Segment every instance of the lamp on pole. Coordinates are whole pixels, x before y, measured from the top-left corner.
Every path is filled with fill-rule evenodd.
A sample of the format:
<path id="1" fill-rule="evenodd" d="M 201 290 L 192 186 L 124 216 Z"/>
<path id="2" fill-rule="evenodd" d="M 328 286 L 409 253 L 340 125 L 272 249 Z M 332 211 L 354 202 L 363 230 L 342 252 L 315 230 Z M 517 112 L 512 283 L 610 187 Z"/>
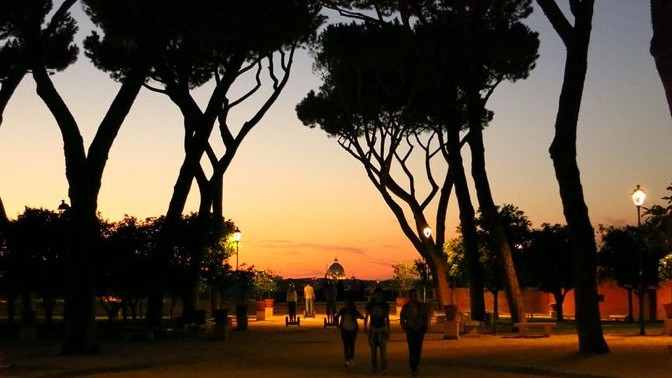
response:
<path id="1" fill-rule="evenodd" d="M 644 289 L 643 274 L 643 252 L 641 248 L 639 248 L 638 255 L 638 279 L 639 291 L 638 295 L 639 309 L 639 318 L 640 328 L 639 335 L 645 335 L 643 304 Z M 634 204 L 637 210 L 637 222 L 638 230 L 641 226 L 641 207 L 643 204 L 646 197 L 646 192 L 638 184 L 631 195 Z"/>
<path id="2" fill-rule="evenodd" d="M 233 233 L 233 240 L 235 241 L 236 245 L 236 271 L 238 271 L 239 267 L 238 263 L 239 247 L 239 242 L 241 238 L 242 234 L 242 233 L 238 227 L 237 226 Z"/>

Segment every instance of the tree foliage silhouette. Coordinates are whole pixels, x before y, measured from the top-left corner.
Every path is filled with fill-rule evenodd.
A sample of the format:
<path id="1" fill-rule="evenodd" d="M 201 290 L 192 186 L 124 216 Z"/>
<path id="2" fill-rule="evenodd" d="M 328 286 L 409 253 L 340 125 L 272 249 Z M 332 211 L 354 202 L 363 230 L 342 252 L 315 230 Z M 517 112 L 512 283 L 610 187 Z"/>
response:
<path id="1" fill-rule="evenodd" d="M 103 35 L 95 33 L 85 40 L 86 53 L 98 67 L 109 72 L 122 85 L 99 125 L 87 152 L 78 122 L 51 80 L 52 68 L 63 69 L 75 60 L 78 49 L 72 42 L 77 27 L 68 10 L 76 1 L 65 1 L 49 24 L 43 20 L 53 4 L 48 0 L 26 2 L 9 2 L 18 5 L 12 9 L 17 20 L 13 43 L 21 48 L 17 50 L 30 71 L 36 84 L 36 91 L 54 116 L 62 135 L 70 200 L 72 204 L 70 241 L 66 261 L 66 297 L 64 354 L 96 351 L 95 328 L 93 263 L 99 238 L 96 215 L 97 202 L 102 176 L 111 147 L 119 129 L 146 77 L 152 60 L 160 57 L 150 57 L 152 52 L 160 50 L 149 46 L 167 41 L 163 31 L 149 27 L 163 21 L 165 15 L 156 12 L 161 1 L 138 2 L 130 1 L 110 2 L 90 0 L 82 2 L 85 10 Z M 156 3 L 156 9 L 149 3 Z"/>
<path id="2" fill-rule="evenodd" d="M 463 143 L 469 141 L 473 154 L 482 157 L 472 165 L 472 174 L 477 182 L 479 201 L 486 209 L 494 208 L 485 168 L 481 129 L 493 116 L 485 108 L 488 97 L 501 81 L 525 78 L 536 58 L 537 37 L 518 21 L 530 12 L 530 2 L 492 1 L 482 3 L 433 1 L 408 3 L 385 3 L 362 1 L 327 1 L 327 6 L 337 10 L 343 15 L 363 22 L 359 24 L 341 25 L 341 34 L 329 29 L 323 34 L 321 54 L 317 64 L 328 72 L 319 94 L 310 94 L 298 108 L 300 118 L 308 125 L 319 125 L 328 133 L 343 138 L 341 145 L 364 164 L 370 179 L 372 174 L 380 176 L 373 182 L 380 191 L 389 190 L 392 195 L 382 193 L 385 200 L 400 221 L 405 234 L 423 257 L 434 253 L 433 276 L 438 277 L 445 275 L 445 258 L 441 257 L 445 230 L 445 216 L 449 195 L 454 184 L 458 202 L 465 245 L 466 261 L 472 288 L 472 316 L 476 319 L 483 318 L 484 312 L 474 215 L 460 152 Z M 407 165 L 413 148 L 423 150 L 430 194 L 422 199 L 415 198 L 414 178 Z M 522 318 L 522 299 L 510 257 L 499 259 L 506 264 L 507 289 L 515 318 Z M 435 240 L 423 240 L 421 231 L 427 224 L 423 210 L 439 193 Z M 400 195 L 402 185 L 398 181 L 385 188 L 390 176 L 389 162 L 398 163 L 411 185 L 407 193 Z M 442 155 L 449 168 L 442 185 L 438 184 L 431 170 L 431 159 Z M 368 147 L 356 151 L 354 138 L 367 138 L 367 133 L 374 135 L 376 127 L 388 127 L 389 143 L 376 144 L 384 135 L 368 136 Z M 414 228 L 409 226 L 399 205 L 391 203 L 395 196 L 407 205 L 414 218 Z M 448 290 L 445 280 L 439 277 L 437 290 L 442 296 L 442 303 L 446 303 Z M 371 169 L 372 147 L 378 147 L 379 173 Z M 375 42 L 367 42 L 364 33 L 374 36 L 387 33 L 389 41 L 380 38 Z M 460 130 L 470 127 L 475 129 L 460 141 Z M 354 122 L 360 131 L 348 130 L 347 122 Z M 507 244 L 500 231 L 497 242 Z M 497 219 L 487 224 L 495 230 Z M 510 249 L 502 248 L 501 253 L 510 255 Z M 362 43 L 370 43 L 369 47 L 361 48 Z M 308 114 L 310 107 L 318 111 Z M 346 30 L 359 27 L 359 31 Z M 379 111 L 379 120 L 374 116 Z"/>

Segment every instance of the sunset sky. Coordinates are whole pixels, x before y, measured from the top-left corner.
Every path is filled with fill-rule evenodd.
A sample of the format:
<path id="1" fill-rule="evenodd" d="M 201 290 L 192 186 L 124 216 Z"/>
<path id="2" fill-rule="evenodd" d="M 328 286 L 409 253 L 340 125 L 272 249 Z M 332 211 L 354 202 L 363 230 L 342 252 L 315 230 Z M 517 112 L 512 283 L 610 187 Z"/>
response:
<path id="1" fill-rule="evenodd" d="M 401 232 L 397 222 L 367 178 L 361 166 L 320 130 L 303 128 L 293 109 L 309 90 L 319 88 L 320 78 L 313 73 L 311 56 L 303 50 L 298 55 L 291 78 L 281 98 L 244 143 L 225 177 L 224 211 L 242 230 L 239 261 L 270 269 L 285 277 L 321 277 L 335 257 L 344 265 L 347 275 L 362 278 L 390 278 L 393 263 L 411 260 L 418 256 Z M 629 195 L 638 183 L 649 193 L 645 206 L 660 202 L 672 180 L 672 122 L 649 48 L 651 25 L 648 1 L 604 0 L 596 2 L 588 73 L 579 128 L 578 149 L 582 180 L 593 226 L 636 224 L 636 212 Z M 541 11 L 537 8 L 526 23 L 541 34 L 540 59 L 528 80 L 500 85 L 489 103 L 496 116 L 485 133 L 488 170 L 496 203 L 512 203 L 525 211 L 536 228 L 544 222 L 565 223 L 549 151 L 565 59 L 565 48 Z M 143 89 L 114 145 L 103 179 L 98 209 L 106 219 L 117 220 L 127 214 L 141 218 L 165 214 L 182 158 L 182 118 L 176 107 L 164 96 Z M 55 209 L 67 193 L 61 137 L 53 118 L 35 93 L 33 79 L 27 75 L 8 106 L 0 132 L 0 194 L 10 218 L 15 218 L 25 206 Z M 75 65 L 52 77 L 81 127 L 88 146 L 99 122 L 119 86 L 104 73 L 97 71 L 83 54 Z M 447 228 L 453 236 L 458 220 L 455 201 L 451 198 Z M 193 190 L 187 211 L 196 210 L 199 194 Z M 86 36 L 91 26 L 82 22 L 79 37 Z M 77 19 L 87 21 L 80 10 L 76 12 Z"/>

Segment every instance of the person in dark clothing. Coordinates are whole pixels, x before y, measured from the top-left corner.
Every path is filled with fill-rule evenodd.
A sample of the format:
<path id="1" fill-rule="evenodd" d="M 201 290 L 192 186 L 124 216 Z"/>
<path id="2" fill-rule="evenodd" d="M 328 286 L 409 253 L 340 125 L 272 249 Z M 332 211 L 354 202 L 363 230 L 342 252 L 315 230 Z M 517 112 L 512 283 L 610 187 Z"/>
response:
<path id="1" fill-rule="evenodd" d="M 332 282 L 328 282 L 328 283 L 325 289 L 326 308 L 326 312 L 327 318 L 329 322 L 335 322 L 334 318 L 336 313 L 336 309 L 337 289 L 336 284 Z"/>
<path id="2" fill-rule="evenodd" d="M 296 321 L 296 305 L 298 298 L 295 288 L 293 283 L 289 285 L 289 288 L 286 295 L 286 300 L 288 305 L 289 319 L 289 320 L 293 322 Z"/>
<path id="3" fill-rule="evenodd" d="M 374 374 L 378 372 L 377 355 L 378 350 L 380 351 L 381 369 L 381 374 L 386 374 L 387 364 L 387 357 L 386 346 L 389 335 L 390 326 L 389 321 L 389 305 L 385 300 L 382 288 L 376 287 L 373 298 L 367 303 L 364 324 L 365 331 L 368 331 L 368 339 L 371 352 L 371 358 L 372 370 Z"/>
<path id="4" fill-rule="evenodd" d="M 354 366 L 355 343 L 358 331 L 358 326 L 357 319 L 364 319 L 364 317 L 357 309 L 353 300 L 350 297 L 346 302 L 345 306 L 339 310 L 335 317 L 336 324 L 340 330 L 344 348 L 345 363 L 345 367 L 350 367 Z"/>
<path id="5" fill-rule="evenodd" d="M 409 362 L 413 376 L 417 376 L 424 337 L 428 327 L 429 321 L 429 312 L 427 304 L 419 301 L 416 288 L 409 291 L 409 301 L 402 307 L 400 315 L 400 324 L 406 335 L 409 353 Z"/>

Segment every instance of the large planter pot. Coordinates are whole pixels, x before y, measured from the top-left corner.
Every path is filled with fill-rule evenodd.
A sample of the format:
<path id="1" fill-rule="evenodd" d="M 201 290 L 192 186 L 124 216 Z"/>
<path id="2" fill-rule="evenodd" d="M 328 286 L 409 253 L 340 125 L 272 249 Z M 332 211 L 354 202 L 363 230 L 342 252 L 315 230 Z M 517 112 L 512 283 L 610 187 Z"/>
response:
<path id="1" fill-rule="evenodd" d="M 458 306 L 456 305 L 445 305 L 444 309 L 446 316 L 446 320 L 448 321 L 452 321 L 456 320 L 458 311 Z"/>
<path id="2" fill-rule="evenodd" d="M 268 308 L 273 308 L 274 304 L 274 299 L 272 298 L 266 298 L 268 299 L 264 299 L 265 307 Z"/>
<path id="3" fill-rule="evenodd" d="M 258 300 L 255 305 L 256 319 L 259 321 L 264 321 L 266 318 L 266 306 L 265 301 L 261 300 Z"/>
<path id="4" fill-rule="evenodd" d="M 262 300 L 257 300 L 255 304 L 255 310 L 258 311 L 262 311 L 265 309 L 266 305 L 264 301 Z"/>

